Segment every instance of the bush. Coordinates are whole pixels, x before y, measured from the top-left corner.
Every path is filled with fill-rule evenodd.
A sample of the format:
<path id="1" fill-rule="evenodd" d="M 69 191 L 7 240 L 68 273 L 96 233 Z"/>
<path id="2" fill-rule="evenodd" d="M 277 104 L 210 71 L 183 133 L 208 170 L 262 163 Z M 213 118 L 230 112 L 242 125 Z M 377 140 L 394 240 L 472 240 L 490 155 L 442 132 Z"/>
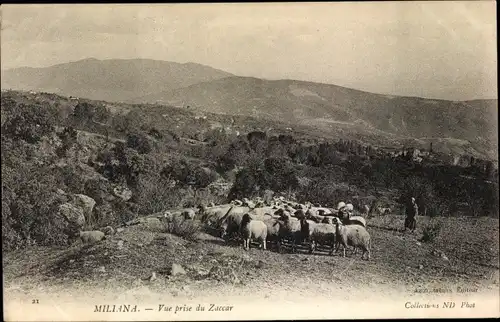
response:
<path id="1" fill-rule="evenodd" d="M 135 195 L 134 199 L 139 206 L 139 214 L 150 214 L 162 211 L 179 206 L 179 204 L 182 198 L 178 188 L 174 189 L 170 184 L 171 182 L 167 178 L 160 176 L 145 176 L 140 178 L 136 187 Z"/>
<path id="2" fill-rule="evenodd" d="M 56 154 L 60 157 L 66 157 L 67 153 L 67 152 L 77 141 L 77 131 L 72 127 L 65 127 L 63 131 L 56 134 L 58 135 L 62 142 L 62 146 L 60 147 L 56 150 Z"/>
<path id="3" fill-rule="evenodd" d="M 192 220 L 187 220 L 179 216 L 174 216 L 171 220 L 166 222 L 164 228 L 165 226 L 164 232 L 173 234 L 192 241 L 196 240 L 197 233 L 200 231 L 200 222 Z"/>
<path id="4" fill-rule="evenodd" d="M 420 240 L 422 242 L 433 242 L 439 234 L 439 233 L 441 229 L 441 224 L 437 222 L 432 222 L 432 220 L 429 224 L 424 227 L 422 232 L 423 234 Z"/>
<path id="5" fill-rule="evenodd" d="M 172 161 L 162 169 L 161 176 L 168 179 L 175 180 L 182 186 L 191 186 L 195 188 L 204 188 L 206 187 L 217 179 L 217 173 L 209 168 L 203 167 L 187 162 L 185 159 L 181 158 Z"/>
<path id="6" fill-rule="evenodd" d="M 141 154 L 145 154 L 151 152 L 152 148 L 151 142 L 149 140 L 144 134 L 136 133 L 130 133 L 128 134 L 127 135 L 127 147 L 134 149 L 140 153 Z"/>
<path id="7" fill-rule="evenodd" d="M 2 201 L 3 231 L 7 237 L 4 241 L 3 246 L 6 250 L 19 248 L 31 245 L 65 245 L 68 241 L 68 236 L 72 233 L 71 229 L 62 217 L 58 215 L 58 206 L 64 201 L 54 190 L 59 185 L 58 179 L 49 168 L 34 168 L 27 165 L 20 165 L 16 170 L 2 166 Z"/>
<path id="8" fill-rule="evenodd" d="M 50 134 L 54 129 L 54 125 L 56 124 L 55 113 L 52 109 L 37 105 L 31 105 L 19 104 L 13 114 L 5 122 L 2 127 L 2 135 L 6 135 L 16 139 L 20 139 L 30 143 L 36 143 L 44 136 Z"/>

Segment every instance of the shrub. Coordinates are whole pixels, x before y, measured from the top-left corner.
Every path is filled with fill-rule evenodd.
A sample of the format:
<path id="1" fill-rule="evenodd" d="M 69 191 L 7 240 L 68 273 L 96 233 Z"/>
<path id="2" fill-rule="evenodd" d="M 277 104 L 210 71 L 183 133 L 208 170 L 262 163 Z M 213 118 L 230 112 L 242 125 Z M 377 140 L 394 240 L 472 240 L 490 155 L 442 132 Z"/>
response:
<path id="1" fill-rule="evenodd" d="M 41 137 L 49 134 L 54 130 L 55 120 L 55 112 L 51 109 L 36 105 L 31 105 L 19 104 L 14 112 L 14 114 L 6 120 L 2 127 L 2 135 L 6 135 L 16 139 L 21 139 L 29 143 L 35 143 L 39 141 Z"/>
<path id="2" fill-rule="evenodd" d="M 433 222 L 431 221 L 428 225 L 424 226 L 424 227 L 422 231 L 423 234 L 420 240 L 422 242 L 432 242 L 435 240 L 439 233 L 441 229 L 441 224 L 438 222 Z"/>
<path id="3" fill-rule="evenodd" d="M 6 197 L 2 199 L 2 215 L 4 220 L 3 225 L 3 231 L 8 237 L 2 246 L 6 249 L 13 249 L 30 245 L 63 245 L 67 243 L 71 228 L 58 213 L 58 207 L 63 201 L 55 191 L 59 181 L 49 168 L 33 168 L 26 165 L 14 169 L 2 166 L 2 196 L 5 192 Z"/>
<path id="4" fill-rule="evenodd" d="M 66 157 L 67 153 L 67 152 L 77 141 L 77 131 L 72 127 L 65 127 L 63 131 L 57 134 L 61 140 L 62 142 L 62 146 L 58 148 L 57 147 L 56 154 L 60 157 Z"/>
<path id="5" fill-rule="evenodd" d="M 130 133 L 128 134 L 127 135 L 127 147 L 134 149 L 139 152 L 139 153 L 144 154 L 151 152 L 152 148 L 152 146 L 149 140 L 144 134 L 138 133 Z"/>
<path id="6" fill-rule="evenodd" d="M 192 220 L 187 220 L 179 216 L 173 216 L 173 218 L 165 223 L 165 228 L 164 232 L 173 234 L 192 241 L 196 240 L 197 233 L 200 231 L 200 222 Z"/>
<path id="7" fill-rule="evenodd" d="M 174 189 L 170 184 L 170 180 L 161 176 L 144 176 L 139 178 L 135 193 L 134 199 L 139 206 L 139 213 L 144 214 L 151 214 L 175 207 L 180 206 L 180 202 L 182 197 L 178 188 Z"/>

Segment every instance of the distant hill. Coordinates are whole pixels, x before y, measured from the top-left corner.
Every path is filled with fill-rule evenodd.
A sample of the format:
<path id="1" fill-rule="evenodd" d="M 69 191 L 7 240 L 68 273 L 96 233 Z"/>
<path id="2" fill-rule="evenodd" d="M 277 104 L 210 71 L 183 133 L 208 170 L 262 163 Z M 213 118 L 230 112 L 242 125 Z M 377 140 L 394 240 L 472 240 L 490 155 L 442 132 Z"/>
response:
<path id="1" fill-rule="evenodd" d="M 215 113 L 251 116 L 316 127 L 326 131 L 334 131 L 343 128 L 382 135 L 404 138 L 418 145 L 428 145 L 430 141 L 436 141 L 447 150 L 456 151 L 455 146 L 460 146 L 460 151 L 496 158 L 497 152 L 497 118 L 498 100 L 450 101 L 376 94 L 333 85 L 293 80 L 278 80 L 274 81 L 255 78 L 235 76 L 197 84 L 174 90 L 168 90 L 134 99 L 133 102 L 153 102 L 180 106 L 183 104 L 195 109 Z"/>
<path id="2" fill-rule="evenodd" d="M 100 100 L 115 101 L 124 101 L 132 98 L 162 91 L 184 87 L 194 84 L 232 76 L 232 74 L 203 65 L 192 63 L 178 63 L 145 59 L 135 59 L 125 60 L 121 59 L 101 60 L 92 58 L 73 62 L 60 64 L 44 68 L 33 68 L 27 67 L 3 70 L 1 84 L 3 89 L 44 91 L 69 96 L 74 96 Z"/>
<path id="3" fill-rule="evenodd" d="M 498 100 L 451 101 L 376 94 L 329 84 L 292 80 L 267 80 L 249 77 L 241 77 L 203 65 L 192 63 L 185 64 L 143 59 L 119 60 L 98 60 L 92 58 L 43 68 L 19 68 L 2 71 L 2 88 L 40 91 L 110 102 L 145 103 L 170 105 L 189 108 L 194 111 L 239 116 L 251 117 L 255 120 L 277 121 L 281 123 L 290 124 L 292 128 L 306 127 L 327 137 L 346 138 L 369 142 L 380 142 L 389 145 L 404 144 L 427 149 L 431 142 L 442 151 L 459 154 L 463 153 L 497 160 L 498 141 L 497 136 Z"/>

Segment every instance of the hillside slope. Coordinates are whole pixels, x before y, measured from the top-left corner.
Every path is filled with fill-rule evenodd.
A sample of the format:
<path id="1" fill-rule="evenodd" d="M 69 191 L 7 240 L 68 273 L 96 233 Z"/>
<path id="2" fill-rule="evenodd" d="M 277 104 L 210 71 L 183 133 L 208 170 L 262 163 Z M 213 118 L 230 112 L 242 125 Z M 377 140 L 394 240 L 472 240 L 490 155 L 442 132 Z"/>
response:
<path id="1" fill-rule="evenodd" d="M 496 159 L 497 139 L 496 140 L 498 100 L 451 101 L 426 99 L 415 97 L 403 97 L 375 94 L 333 85 L 292 80 L 280 80 L 274 81 L 245 77 L 229 77 L 192 85 L 185 88 L 164 91 L 134 99 L 135 102 L 156 102 L 177 105 L 184 104 L 203 111 L 226 114 L 236 114 L 276 120 L 293 124 L 309 125 L 329 131 L 340 128 L 350 128 L 361 132 L 368 131 L 389 136 L 395 135 L 419 140 L 421 144 L 427 144 L 429 138 L 440 138 L 452 151 L 458 140 L 462 146 L 470 145 L 466 150 L 473 150 L 472 146 L 480 153 Z"/>
<path id="2" fill-rule="evenodd" d="M 220 78 L 231 76 L 229 73 L 206 66 L 193 63 L 182 64 L 173 62 L 144 59 L 138 59 L 124 60 L 120 59 L 102 60 L 91 58 L 73 62 L 60 64 L 45 68 L 35 68 L 25 67 L 2 71 L 2 88 L 42 91 L 108 101 L 123 101 L 135 97 L 165 90 L 170 90 Z"/>

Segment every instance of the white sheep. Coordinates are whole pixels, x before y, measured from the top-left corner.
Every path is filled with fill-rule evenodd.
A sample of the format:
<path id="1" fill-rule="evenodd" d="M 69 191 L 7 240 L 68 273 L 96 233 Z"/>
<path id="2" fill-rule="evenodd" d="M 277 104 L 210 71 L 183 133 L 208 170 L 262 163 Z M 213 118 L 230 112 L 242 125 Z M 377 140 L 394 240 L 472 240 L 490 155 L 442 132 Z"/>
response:
<path id="1" fill-rule="evenodd" d="M 362 260 L 366 252 L 368 261 L 370 258 L 370 254 L 371 242 L 370 235 L 364 227 L 359 225 L 343 225 L 339 218 L 335 218 L 335 230 L 337 245 L 337 251 L 340 244 L 343 246 L 343 257 L 345 257 L 346 253 L 347 246 L 353 246 L 355 252 L 359 248 L 363 249 Z"/>
<path id="2" fill-rule="evenodd" d="M 287 212 L 283 211 L 280 218 L 283 222 L 281 239 L 287 239 L 291 242 L 291 246 L 292 252 L 296 252 L 296 245 L 302 243 L 303 239 L 301 232 L 301 228 L 299 220 L 293 217 Z"/>
<path id="3" fill-rule="evenodd" d="M 262 218 L 267 214 L 272 215 L 274 214 L 276 210 L 271 207 L 260 207 L 258 208 L 254 208 L 249 211 L 249 213 L 252 217 L 254 219 L 258 219 Z"/>
<path id="4" fill-rule="evenodd" d="M 331 256 L 335 248 L 336 238 L 335 239 L 336 230 L 335 226 L 331 224 L 325 223 L 319 223 L 309 222 L 304 219 L 300 220 L 301 228 L 302 233 L 305 239 L 309 240 L 310 244 L 310 254 L 315 250 L 317 244 L 324 245 L 328 245 L 331 247 L 330 254 Z"/>
<path id="5" fill-rule="evenodd" d="M 269 219 L 263 220 L 267 227 L 267 241 L 276 243 L 276 248 L 280 253 L 281 251 L 281 243 L 283 238 L 285 234 L 284 226 L 284 222 L 275 218 L 271 218 Z"/>
<path id="6" fill-rule="evenodd" d="M 84 244 L 92 244 L 100 241 L 106 239 L 105 235 L 103 232 L 95 230 L 96 231 L 80 231 L 79 236 L 81 240 Z"/>
<path id="7" fill-rule="evenodd" d="M 241 224 L 240 229 L 243 239 L 243 248 L 249 251 L 250 243 L 253 239 L 259 240 L 261 243 L 261 248 L 266 251 L 267 226 L 263 221 L 257 220 L 252 220 L 249 214 L 247 213 L 243 215 Z"/>

